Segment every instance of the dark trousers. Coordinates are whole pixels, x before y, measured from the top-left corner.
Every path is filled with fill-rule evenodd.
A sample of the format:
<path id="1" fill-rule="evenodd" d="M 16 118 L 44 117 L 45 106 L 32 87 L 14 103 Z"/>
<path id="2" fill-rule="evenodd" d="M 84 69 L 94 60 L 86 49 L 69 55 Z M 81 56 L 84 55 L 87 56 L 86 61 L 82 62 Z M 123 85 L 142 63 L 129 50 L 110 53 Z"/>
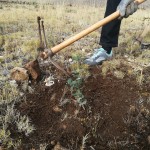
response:
<path id="1" fill-rule="evenodd" d="M 100 46 L 101 45 L 104 47 L 117 47 L 118 45 L 118 40 L 120 28 L 121 22 L 122 21 L 117 19 L 112 21 L 111 22 L 104 26 L 103 26 L 101 34 L 100 42 Z M 107 5 L 106 9 L 105 16 L 106 17 L 111 14 L 115 12 L 117 8 L 117 7 L 121 0 L 107 0 Z"/>

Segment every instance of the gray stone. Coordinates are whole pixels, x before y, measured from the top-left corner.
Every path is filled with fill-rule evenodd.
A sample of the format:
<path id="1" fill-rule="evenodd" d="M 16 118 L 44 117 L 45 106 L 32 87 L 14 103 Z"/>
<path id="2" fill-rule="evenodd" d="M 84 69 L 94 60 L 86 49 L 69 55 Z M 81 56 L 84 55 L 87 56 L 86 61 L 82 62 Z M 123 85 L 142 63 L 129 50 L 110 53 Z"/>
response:
<path id="1" fill-rule="evenodd" d="M 9 71 L 5 69 L 4 69 L 2 73 L 5 77 L 6 76 L 9 74 Z"/>

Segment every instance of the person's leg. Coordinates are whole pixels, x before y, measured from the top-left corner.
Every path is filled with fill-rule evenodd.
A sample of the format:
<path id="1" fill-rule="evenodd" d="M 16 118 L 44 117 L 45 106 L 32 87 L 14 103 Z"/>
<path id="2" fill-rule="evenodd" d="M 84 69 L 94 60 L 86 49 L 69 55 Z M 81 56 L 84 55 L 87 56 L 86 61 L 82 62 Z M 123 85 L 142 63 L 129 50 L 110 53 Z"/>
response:
<path id="1" fill-rule="evenodd" d="M 100 45 L 102 45 L 103 49 L 105 49 L 109 54 L 112 48 L 113 47 L 117 47 L 118 45 L 118 40 L 120 28 L 121 22 L 121 20 L 116 19 L 112 21 L 104 26 L 103 27 L 101 32 Z M 115 12 L 121 0 L 107 0 L 107 5 L 106 9 L 105 16 L 106 17 Z"/>
<path id="2" fill-rule="evenodd" d="M 96 52 L 90 57 L 85 60 L 84 63 L 91 66 L 100 64 L 104 61 L 112 58 L 112 47 L 117 47 L 118 45 L 118 38 L 120 29 L 121 21 L 122 20 L 114 19 L 116 20 L 112 21 L 103 27 L 102 30 L 101 34 L 100 45 L 102 45 L 102 48 L 96 50 Z M 106 17 L 111 14 L 115 12 L 121 0 L 107 0 L 107 6 L 105 14 L 105 18 Z"/>

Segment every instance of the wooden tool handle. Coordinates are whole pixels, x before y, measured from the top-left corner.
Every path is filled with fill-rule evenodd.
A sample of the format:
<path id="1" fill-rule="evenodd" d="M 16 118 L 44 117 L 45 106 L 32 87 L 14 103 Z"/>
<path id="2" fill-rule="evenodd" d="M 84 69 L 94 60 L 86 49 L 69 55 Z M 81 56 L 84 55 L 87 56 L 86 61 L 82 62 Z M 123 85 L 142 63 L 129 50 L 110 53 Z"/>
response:
<path id="1" fill-rule="evenodd" d="M 51 48 L 52 53 L 54 54 L 58 52 L 66 47 L 70 45 L 76 41 L 87 35 L 92 32 L 103 26 L 113 20 L 119 17 L 120 15 L 120 14 L 119 10 L 115 12 L 102 20 L 96 23 L 90 27 L 86 29 L 74 36 L 65 41 L 60 44 L 55 46 L 56 47 Z M 137 4 L 140 4 L 144 2 L 146 0 L 138 0 L 134 1 L 139 3 Z"/>

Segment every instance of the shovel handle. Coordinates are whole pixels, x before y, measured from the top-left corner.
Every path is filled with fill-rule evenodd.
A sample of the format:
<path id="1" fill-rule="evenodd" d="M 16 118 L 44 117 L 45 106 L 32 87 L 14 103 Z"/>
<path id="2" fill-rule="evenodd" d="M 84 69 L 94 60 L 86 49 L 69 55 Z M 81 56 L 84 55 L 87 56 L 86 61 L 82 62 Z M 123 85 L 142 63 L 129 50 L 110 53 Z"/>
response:
<path id="1" fill-rule="evenodd" d="M 113 20 L 119 17 L 120 15 L 120 14 L 119 10 L 115 12 L 102 20 L 96 23 L 90 27 L 77 34 L 76 35 L 71 37 L 65 41 L 60 44 L 55 46 L 56 47 L 51 48 L 52 53 L 54 54 L 58 52 L 66 47 L 70 45 L 76 41 L 77 41 L 83 37 L 94 31 L 108 23 Z M 147 0 L 137 0 L 134 2 L 138 2 L 136 3 L 140 4 L 142 3 Z"/>

